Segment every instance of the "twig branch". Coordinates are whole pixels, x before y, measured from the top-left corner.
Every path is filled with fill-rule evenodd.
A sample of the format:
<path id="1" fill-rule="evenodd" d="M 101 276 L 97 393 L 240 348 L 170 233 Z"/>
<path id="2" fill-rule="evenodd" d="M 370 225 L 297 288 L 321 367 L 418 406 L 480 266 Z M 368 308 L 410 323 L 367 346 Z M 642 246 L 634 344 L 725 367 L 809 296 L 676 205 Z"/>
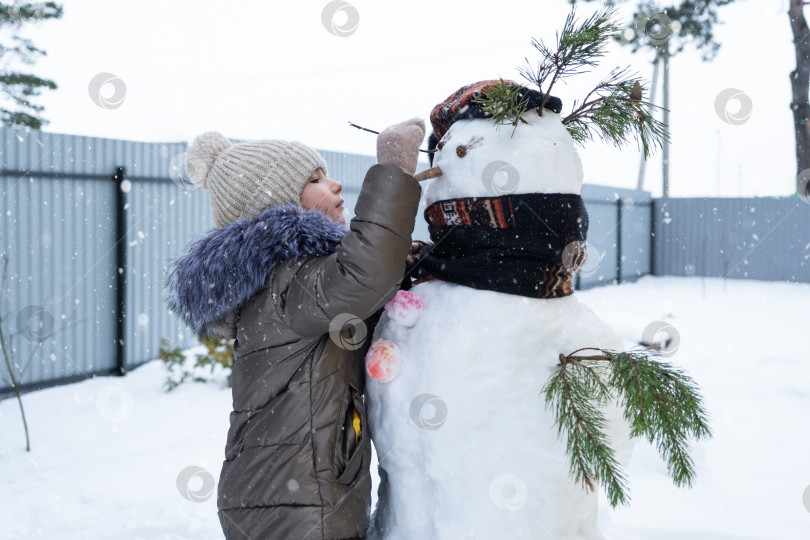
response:
<path id="1" fill-rule="evenodd" d="M 380 132 L 367 128 L 361 126 L 353 123 L 349 120 L 349 125 L 358 129 L 379 135 Z M 439 150 L 433 149 L 435 150 L 427 150 L 419 149 L 420 152 L 429 153 L 434 153 L 438 151 Z"/>
<path id="2" fill-rule="evenodd" d="M 375 134 L 379 135 L 379 132 L 360 126 L 349 121 L 349 125 L 358 129 L 366 131 Z"/>

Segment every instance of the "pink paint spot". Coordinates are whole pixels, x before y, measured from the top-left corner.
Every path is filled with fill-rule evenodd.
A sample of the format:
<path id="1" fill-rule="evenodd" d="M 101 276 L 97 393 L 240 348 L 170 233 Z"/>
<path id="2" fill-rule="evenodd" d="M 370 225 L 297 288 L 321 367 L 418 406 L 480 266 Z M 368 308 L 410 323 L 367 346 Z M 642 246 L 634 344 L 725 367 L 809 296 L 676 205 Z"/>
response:
<path id="1" fill-rule="evenodd" d="M 401 358 L 399 349 L 392 341 L 380 339 L 372 343 L 366 356 L 366 370 L 369 376 L 373 379 L 382 382 L 389 382 L 397 376 L 401 368 Z"/>
<path id="2" fill-rule="evenodd" d="M 385 309 L 391 319 L 395 322 L 408 328 L 413 327 L 416 323 L 424 307 L 421 298 L 417 295 L 409 291 L 404 291 L 400 290 L 390 302 L 386 304 Z"/>

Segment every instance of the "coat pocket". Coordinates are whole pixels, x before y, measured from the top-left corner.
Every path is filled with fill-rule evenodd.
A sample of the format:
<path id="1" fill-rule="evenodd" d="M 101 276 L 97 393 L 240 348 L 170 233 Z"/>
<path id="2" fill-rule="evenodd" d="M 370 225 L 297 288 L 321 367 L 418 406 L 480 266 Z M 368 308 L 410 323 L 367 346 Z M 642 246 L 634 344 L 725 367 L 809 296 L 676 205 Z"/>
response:
<path id="1" fill-rule="evenodd" d="M 363 449 L 366 445 L 367 429 L 365 408 L 362 394 L 350 383 L 348 390 L 348 405 L 343 416 L 343 428 L 340 436 L 336 442 L 336 461 L 337 469 L 336 480 L 344 485 L 353 486 L 361 476 L 363 465 Z M 357 418 L 359 416 L 359 434 L 356 430 Z"/>

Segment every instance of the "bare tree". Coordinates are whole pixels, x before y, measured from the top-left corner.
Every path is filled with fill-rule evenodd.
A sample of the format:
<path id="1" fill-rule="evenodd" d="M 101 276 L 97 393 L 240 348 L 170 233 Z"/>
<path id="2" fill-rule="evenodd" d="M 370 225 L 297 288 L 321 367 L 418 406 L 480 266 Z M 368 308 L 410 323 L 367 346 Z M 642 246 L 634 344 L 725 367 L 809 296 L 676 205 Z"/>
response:
<path id="1" fill-rule="evenodd" d="M 810 113 L 810 105 L 808 101 L 808 88 L 810 84 L 810 30 L 803 14 L 803 7 L 806 3 L 802 0 L 790 0 L 788 13 L 792 30 L 796 61 L 796 67 L 790 74 L 790 79 L 792 90 L 792 101 L 791 105 L 794 121 L 795 144 L 797 170 L 796 185 L 797 193 L 801 196 L 808 196 L 807 172 L 802 172 L 810 170 L 810 142 L 808 120 Z"/>

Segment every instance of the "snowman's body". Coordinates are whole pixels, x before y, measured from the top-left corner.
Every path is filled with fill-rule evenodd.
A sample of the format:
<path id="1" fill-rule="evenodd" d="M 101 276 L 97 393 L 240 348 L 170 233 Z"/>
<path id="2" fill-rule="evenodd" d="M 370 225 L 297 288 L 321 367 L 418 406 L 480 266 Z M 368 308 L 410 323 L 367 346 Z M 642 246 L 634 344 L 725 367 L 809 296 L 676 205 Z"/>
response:
<path id="1" fill-rule="evenodd" d="M 420 283 L 410 291 L 422 302 L 415 325 L 410 308 L 393 305 L 380 321 L 373 339 L 392 341 L 398 349 L 401 367 L 389 382 L 368 378 L 367 394 L 370 428 L 379 459 L 382 484 L 370 536 L 391 539 L 599 539 L 596 493 L 588 493 L 570 477 L 564 442 L 558 439 L 552 411 L 547 410 L 540 391 L 558 363 L 560 353 L 568 354 L 584 346 L 623 350 L 623 339 L 574 296 L 544 299 L 487 291 L 437 280 Z M 513 193 L 579 193 L 583 177 L 580 160 L 559 115 L 547 110 L 539 117 L 535 111 L 523 115 L 528 124 L 497 127 L 488 119 L 457 121 L 446 134 L 434 162 L 443 172 L 427 189 L 427 203 L 462 197 L 491 197 L 493 187 L 510 183 Z M 617 409 L 607 409 L 612 444 L 625 454 L 629 449 L 627 427 Z M 497 159 L 512 165 L 511 178 L 488 178 L 485 168 Z M 467 153 L 455 151 L 458 145 L 464 145 Z M 515 189 L 515 170 L 519 176 Z"/>

